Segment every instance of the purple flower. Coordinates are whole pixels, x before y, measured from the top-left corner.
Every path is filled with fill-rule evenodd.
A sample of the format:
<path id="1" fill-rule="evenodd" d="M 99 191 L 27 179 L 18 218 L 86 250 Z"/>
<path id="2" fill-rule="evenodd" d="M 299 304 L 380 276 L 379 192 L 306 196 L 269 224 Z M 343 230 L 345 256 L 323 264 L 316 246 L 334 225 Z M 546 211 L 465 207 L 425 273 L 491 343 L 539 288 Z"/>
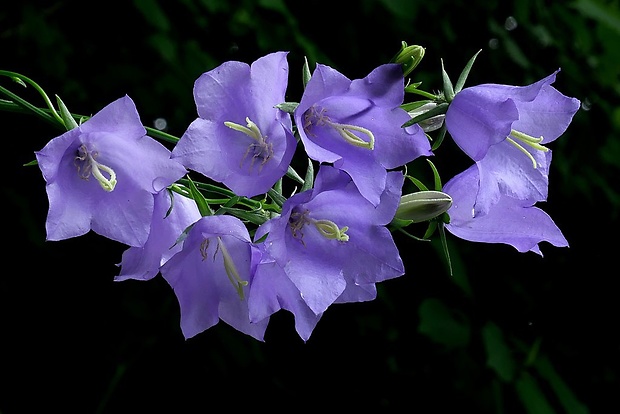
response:
<path id="1" fill-rule="evenodd" d="M 404 98 L 404 79 L 401 64 L 386 64 L 378 67 L 365 78 L 352 81 L 330 67 L 318 64 L 306 87 L 301 100 L 293 115 L 308 157 L 320 162 L 329 163 L 349 173 L 362 195 L 374 205 L 378 204 L 387 182 L 387 169 L 397 168 L 422 155 L 432 155 L 429 142 L 421 128 L 417 125 L 406 128 L 400 127 L 411 118 L 400 106 Z"/>
<path id="2" fill-rule="evenodd" d="M 129 279 L 146 280 L 154 278 L 158 273 L 161 266 L 171 257 L 181 249 L 181 245 L 176 244 L 177 239 L 182 235 L 186 228 L 202 217 L 194 200 L 168 191 L 161 191 L 154 196 L 154 209 L 150 233 L 147 241 L 143 247 L 131 247 L 124 251 L 122 257 L 120 274 L 114 280 L 121 281 Z"/>
<path id="3" fill-rule="evenodd" d="M 227 186 L 238 195 L 250 197 L 265 193 L 286 173 L 296 147 L 296 141 L 292 133 L 292 123 L 290 115 L 273 106 L 285 102 L 285 93 L 288 82 L 287 52 L 276 52 L 258 59 L 250 66 L 245 63 L 233 61 L 226 62 L 214 69 L 201 75 L 195 82 L 194 95 L 199 117 L 192 122 L 173 150 L 173 156 L 187 167 Z"/>
<path id="4" fill-rule="evenodd" d="M 456 94 L 447 111 L 445 120 L 448 131 L 461 149 L 476 162 L 479 170 L 480 184 L 474 207 L 476 215 L 487 213 L 493 204 L 499 201 L 502 194 L 524 200 L 542 201 L 547 199 L 548 176 L 551 153 L 545 145 L 557 139 L 567 128 L 580 106 L 580 101 L 563 95 L 551 86 L 559 70 L 532 85 L 520 87 L 492 84 L 485 84 L 467 88 Z"/>
<path id="5" fill-rule="evenodd" d="M 49 210 L 46 222 L 47 240 L 60 240 L 82 235 L 91 230 L 106 237 L 131 246 L 142 246 L 148 238 L 154 204 L 153 196 L 183 176 L 187 171 L 179 162 L 170 159 L 170 151 L 159 142 L 147 136 L 133 101 L 126 96 L 113 102 L 79 126 L 53 139 L 41 150 L 35 153 L 45 181 L 49 204 Z"/>
<path id="6" fill-rule="evenodd" d="M 204 216 L 190 228 L 182 243 L 182 249 L 168 260 L 160 269 L 162 275 L 173 288 L 179 302 L 181 315 L 181 328 L 185 338 L 189 338 L 217 324 L 220 319 L 236 329 L 262 341 L 268 322 L 268 318 L 252 323 L 249 316 L 247 292 L 252 283 L 253 267 L 257 260 L 252 258 L 259 253 L 251 242 L 246 226 L 237 217 L 225 215 Z"/>
<path id="7" fill-rule="evenodd" d="M 284 203 L 281 215 L 260 226 L 255 237 L 260 238 L 267 233 L 263 242 L 267 259 L 263 259 L 262 264 L 269 263 L 269 268 L 263 269 L 264 273 L 256 276 L 258 286 L 265 290 L 257 293 L 253 284 L 251 291 L 251 313 L 264 317 L 281 307 L 292 312 L 305 330 L 296 327 L 302 338 L 306 340 L 321 314 L 333 303 L 370 300 L 375 298 L 374 283 L 404 275 L 404 267 L 390 232 L 385 226 L 392 220 L 399 202 L 404 178 L 401 172 L 391 172 L 386 175 L 386 186 L 379 203 L 376 207 L 362 196 L 348 174 L 333 167 L 322 165 L 319 170 L 314 188 L 292 196 Z M 314 316 L 298 301 L 301 297 Z"/>
<path id="8" fill-rule="evenodd" d="M 490 209 L 487 214 L 475 217 L 473 212 L 476 194 L 479 186 L 479 169 L 473 164 L 471 167 L 454 177 L 444 185 L 443 191 L 452 197 L 452 206 L 448 211 L 451 222 L 445 226 L 449 232 L 462 239 L 476 242 L 509 244 L 514 247 L 520 252 L 532 251 L 542 256 L 539 246 L 539 242 L 546 241 L 557 247 L 567 247 L 568 243 L 559 229 L 548 215 L 541 209 L 534 206 L 536 199 L 524 200 L 502 194 L 499 199 Z"/>

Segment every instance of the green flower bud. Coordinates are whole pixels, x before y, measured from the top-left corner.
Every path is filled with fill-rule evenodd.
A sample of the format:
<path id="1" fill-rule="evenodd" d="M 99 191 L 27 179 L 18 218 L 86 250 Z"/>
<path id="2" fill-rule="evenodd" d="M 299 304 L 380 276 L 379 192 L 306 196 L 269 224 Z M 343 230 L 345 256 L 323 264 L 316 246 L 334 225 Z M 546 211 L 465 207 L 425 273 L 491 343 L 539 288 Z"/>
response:
<path id="1" fill-rule="evenodd" d="M 400 51 L 394 56 L 390 62 L 395 63 L 399 63 L 402 65 L 405 78 L 410 73 L 415 69 L 422 59 L 425 53 L 425 49 L 421 46 L 417 45 L 408 46 L 406 42 L 403 41 Z"/>
<path id="2" fill-rule="evenodd" d="M 452 199 L 448 194 L 438 191 L 417 191 L 419 192 L 410 193 L 402 196 L 400 203 L 395 215 L 395 218 L 403 220 L 410 220 L 415 223 L 429 220 L 442 214 L 448 210 L 452 204 Z"/>

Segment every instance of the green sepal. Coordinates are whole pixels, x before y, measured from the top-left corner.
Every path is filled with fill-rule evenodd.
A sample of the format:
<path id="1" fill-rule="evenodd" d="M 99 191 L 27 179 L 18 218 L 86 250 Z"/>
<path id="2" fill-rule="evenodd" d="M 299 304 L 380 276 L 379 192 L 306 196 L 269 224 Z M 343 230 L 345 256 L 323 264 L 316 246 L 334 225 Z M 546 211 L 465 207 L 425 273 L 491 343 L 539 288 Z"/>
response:
<path id="1" fill-rule="evenodd" d="M 284 196 L 273 189 L 270 189 L 267 194 L 268 194 L 273 201 L 273 202 L 280 207 L 282 207 L 282 206 L 286 200 Z"/>
<path id="2" fill-rule="evenodd" d="M 279 104 L 275 105 L 275 108 L 279 109 L 285 112 L 290 114 L 294 113 L 295 110 L 299 104 L 300 103 L 294 102 L 284 102 Z"/>
<path id="3" fill-rule="evenodd" d="M 409 126 L 413 125 L 417 123 L 433 117 L 439 115 L 446 114 L 449 104 L 445 102 L 443 102 L 428 111 L 413 118 L 401 125 L 401 128 L 405 128 Z"/>
<path id="4" fill-rule="evenodd" d="M 311 77 L 311 73 L 308 62 L 307 57 L 304 57 L 304 64 L 302 70 L 302 79 L 304 90 Z"/>
<path id="5" fill-rule="evenodd" d="M 68 131 L 78 127 L 77 123 L 73 116 L 59 96 L 55 95 L 58 106 L 60 111 L 60 115 L 64 123 L 65 127 Z"/>
<path id="6" fill-rule="evenodd" d="M 430 103 L 435 102 L 432 100 L 420 100 L 422 101 L 417 101 L 405 103 L 399 106 L 403 109 L 408 112 L 413 111 L 418 108 L 428 103 Z"/>
<path id="7" fill-rule="evenodd" d="M 214 214 L 206 199 L 202 193 L 198 189 L 193 181 L 188 175 L 187 177 L 189 184 L 190 194 L 192 198 L 196 203 L 199 210 L 202 216 L 210 216 Z"/>
<path id="8" fill-rule="evenodd" d="M 301 176 L 289 165 L 286 175 L 288 177 L 292 179 L 298 183 L 302 185 L 305 183 L 305 180 L 301 178 Z"/>
<path id="9" fill-rule="evenodd" d="M 268 218 L 263 210 L 248 210 L 236 208 L 231 207 L 221 206 L 215 214 L 220 215 L 227 214 L 232 215 L 242 220 L 250 222 L 258 226 L 266 222 Z"/>
<path id="10" fill-rule="evenodd" d="M 444 96 L 445 100 L 449 103 L 453 100 L 455 95 L 454 88 L 450 79 L 449 76 L 445 70 L 443 62 L 443 58 L 441 61 L 442 71 L 442 76 Z"/>
<path id="11" fill-rule="evenodd" d="M 439 130 L 439 131 L 435 139 L 431 148 L 432 151 L 436 151 L 443 141 L 445 137 L 447 130 L 447 128 L 445 122 L 444 122 Z"/>
<path id="12" fill-rule="evenodd" d="M 460 75 L 454 88 L 454 90 L 455 94 L 461 91 L 465 83 L 469 73 L 477 56 L 481 51 L 480 49 L 468 62 L 463 70 Z"/>
<path id="13" fill-rule="evenodd" d="M 308 167 L 307 167 L 304 181 L 300 191 L 302 192 L 310 189 L 313 188 L 314 180 L 314 167 L 312 162 L 309 158 L 308 161 Z"/>
<path id="14" fill-rule="evenodd" d="M 437 169 L 430 159 L 426 159 L 426 160 L 430 166 L 433 172 L 434 180 L 434 186 L 435 190 L 441 192 L 442 190 L 442 185 L 440 177 Z"/>

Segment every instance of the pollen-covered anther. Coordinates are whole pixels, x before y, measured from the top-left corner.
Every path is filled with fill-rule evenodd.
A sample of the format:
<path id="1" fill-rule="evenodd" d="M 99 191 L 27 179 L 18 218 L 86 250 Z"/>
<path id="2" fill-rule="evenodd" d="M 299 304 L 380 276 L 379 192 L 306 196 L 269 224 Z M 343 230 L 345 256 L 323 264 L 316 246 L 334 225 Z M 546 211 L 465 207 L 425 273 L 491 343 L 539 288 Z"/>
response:
<path id="1" fill-rule="evenodd" d="M 534 170 L 537 168 L 537 163 L 532 154 L 523 147 L 520 143 L 525 144 L 536 150 L 547 152 L 549 149 L 541 144 L 540 143 L 545 139 L 541 136 L 537 138 L 515 130 L 511 130 L 511 134 L 507 139 L 510 143 L 526 155 L 532 162 Z M 515 141 L 516 138 L 519 142 Z"/>
<path id="2" fill-rule="evenodd" d="M 88 179 L 92 174 L 105 191 L 109 192 L 113 191 L 117 183 L 116 174 L 113 169 L 96 161 L 98 155 L 97 151 L 89 152 L 83 143 L 77 150 L 77 154 L 74 159 L 74 164 L 77 168 L 78 174 L 82 179 Z M 104 173 L 108 175 L 107 178 Z"/>

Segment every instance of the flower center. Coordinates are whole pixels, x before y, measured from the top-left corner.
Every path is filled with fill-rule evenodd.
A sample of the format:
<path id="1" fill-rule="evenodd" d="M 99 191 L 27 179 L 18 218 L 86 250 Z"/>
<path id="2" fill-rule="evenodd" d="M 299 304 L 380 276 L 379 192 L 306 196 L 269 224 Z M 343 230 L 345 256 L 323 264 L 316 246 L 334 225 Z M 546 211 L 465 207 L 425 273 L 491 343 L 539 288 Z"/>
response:
<path id="1" fill-rule="evenodd" d="M 293 237 L 299 240 L 303 244 L 305 244 L 303 240 L 303 227 L 308 224 L 313 225 L 318 231 L 320 235 L 327 239 L 345 242 L 349 240 L 349 237 L 346 233 L 348 226 L 340 227 L 337 224 L 330 220 L 322 219 L 314 219 L 309 216 L 309 210 L 300 211 L 295 209 L 291 214 L 289 218 L 289 224 Z"/>
<path id="2" fill-rule="evenodd" d="M 508 142 L 509 142 L 522 152 L 529 157 L 532 162 L 534 170 L 537 168 L 537 162 L 529 151 L 520 144 L 524 144 L 527 145 L 536 150 L 547 152 L 549 149 L 540 144 L 543 140 L 543 137 L 541 136 L 537 138 L 515 130 L 511 130 L 511 133 L 509 137 L 507 137 Z"/>
<path id="3" fill-rule="evenodd" d="M 113 169 L 96 161 L 98 154 L 96 151 L 89 151 L 83 143 L 78 149 L 74 160 L 74 164 L 76 167 L 80 178 L 87 180 L 92 174 L 104 190 L 109 192 L 113 191 L 117 183 L 116 174 Z M 107 178 L 104 174 L 108 174 Z"/>
<path id="4" fill-rule="evenodd" d="M 235 289 L 241 300 L 244 299 L 243 287 L 249 283 L 241 278 L 232 258 L 221 238 L 222 237 L 217 237 L 217 244 L 213 253 L 213 261 L 215 258 L 216 254 L 220 253 L 222 256 L 225 272 L 229 280 Z M 200 245 L 200 252 L 203 259 L 204 260 L 208 258 L 208 250 L 210 243 L 210 239 L 206 238 Z"/>
<path id="5" fill-rule="evenodd" d="M 345 142 L 351 145 L 372 150 L 374 149 L 375 139 L 374 135 L 369 129 L 356 125 L 339 123 L 332 121 L 326 114 L 326 109 L 317 110 L 313 105 L 305 114 L 304 121 L 304 129 L 308 131 L 313 126 L 327 126 L 335 130 Z"/>
<path id="6" fill-rule="evenodd" d="M 258 126 L 247 117 L 246 118 L 247 127 L 242 125 L 227 121 L 223 124 L 230 128 L 243 133 L 248 136 L 253 140 L 247 149 L 240 162 L 240 166 L 242 166 L 247 157 L 251 156 L 250 167 L 251 171 L 257 159 L 260 159 L 259 173 L 262 168 L 269 160 L 273 155 L 273 144 L 267 142 L 267 136 L 263 136 Z"/>

